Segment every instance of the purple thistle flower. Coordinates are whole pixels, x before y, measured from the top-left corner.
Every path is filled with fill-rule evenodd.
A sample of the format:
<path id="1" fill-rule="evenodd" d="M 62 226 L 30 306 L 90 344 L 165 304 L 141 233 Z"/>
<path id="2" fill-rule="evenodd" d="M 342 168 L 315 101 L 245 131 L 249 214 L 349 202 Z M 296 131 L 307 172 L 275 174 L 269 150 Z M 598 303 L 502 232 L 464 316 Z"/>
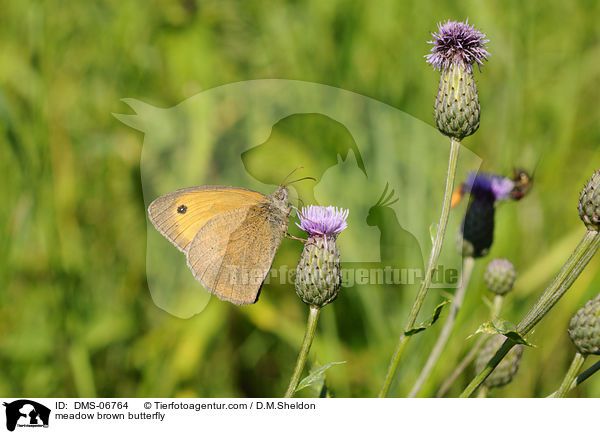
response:
<path id="1" fill-rule="evenodd" d="M 431 64 L 434 69 L 443 70 L 447 69 L 453 64 L 458 63 L 463 65 L 468 72 L 472 72 L 472 64 L 477 63 L 480 67 L 490 54 L 486 49 L 485 44 L 490 41 L 484 38 L 486 35 L 478 30 L 473 25 L 469 25 L 468 18 L 465 22 L 451 21 L 447 20 L 444 24 L 438 23 L 438 33 L 432 33 L 433 40 L 427 42 L 433 45 L 431 49 L 432 54 L 426 54 L 427 63 Z"/>
<path id="2" fill-rule="evenodd" d="M 489 197 L 495 201 L 509 199 L 511 193 L 514 188 L 514 181 L 508 178 L 493 174 L 484 173 L 470 172 L 467 176 L 464 186 L 466 192 L 470 192 L 477 197 Z"/>
<path id="3" fill-rule="evenodd" d="M 350 210 L 331 206 L 325 207 L 308 205 L 310 206 L 303 207 L 301 213 L 298 214 L 300 224 L 296 223 L 298 227 L 307 232 L 311 236 L 325 237 L 339 234 L 343 230 L 348 226 L 346 220 Z"/>

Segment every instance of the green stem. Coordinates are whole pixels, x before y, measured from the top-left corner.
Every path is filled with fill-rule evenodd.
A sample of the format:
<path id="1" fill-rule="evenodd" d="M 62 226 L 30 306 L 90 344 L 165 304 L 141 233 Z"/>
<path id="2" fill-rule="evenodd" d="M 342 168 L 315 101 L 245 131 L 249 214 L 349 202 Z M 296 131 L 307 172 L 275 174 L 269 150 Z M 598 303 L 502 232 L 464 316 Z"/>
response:
<path id="1" fill-rule="evenodd" d="M 492 308 L 490 314 L 492 322 L 493 321 L 497 319 L 499 317 L 504 298 L 502 295 L 495 295 L 493 302 Z"/>
<path id="2" fill-rule="evenodd" d="M 600 237 L 598 232 L 588 230 L 567 261 L 539 299 L 521 321 L 517 327 L 517 331 L 521 336 L 525 336 L 542 319 L 567 291 L 581 273 L 596 252 L 600 246 Z M 482 383 L 515 344 L 512 340 L 507 339 L 502 346 L 485 367 L 471 382 L 459 397 L 469 397 Z"/>
<path id="3" fill-rule="evenodd" d="M 451 137 L 451 146 L 445 188 L 441 212 L 435 239 L 433 243 L 425 275 L 415 300 L 408 317 L 406 325 L 399 338 L 397 345 L 393 354 L 381 389 L 378 395 L 380 397 L 386 397 L 390 387 L 401 357 L 410 338 L 405 332 L 413 328 L 432 280 L 433 276 L 439 257 L 447 225 L 451 203 L 460 146 L 460 141 Z"/>
<path id="4" fill-rule="evenodd" d="M 454 382 L 462 373 L 469 365 L 476 356 L 483 345 L 491 337 L 488 335 L 481 335 L 475 344 L 467 354 L 456 367 L 452 373 L 448 377 L 440 387 L 440 388 L 436 394 L 436 397 L 444 397 Z"/>
<path id="5" fill-rule="evenodd" d="M 558 390 L 554 393 L 552 397 L 556 398 L 560 398 L 565 397 L 572 387 L 571 386 L 575 383 L 577 375 L 582 366 L 585 361 L 586 356 L 582 355 L 581 353 L 577 352 L 574 357 L 570 367 L 567 372 Z"/>
<path id="6" fill-rule="evenodd" d="M 293 396 L 295 392 L 304 368 L 314 337 L 317 323 L 320 311 L 319 307 L 311 305 L 307 322 L 307 325 L 300 352 L 298 356 L 295 368 L 288 387 L 284 397 L 289 398 Z"/>
<path id="7" fill-rule="evenodd" d="M 585 381 L 600 369 L 600 360 L 593 365 L 587 369 L 581 374 L 577 377 L 575 382 L 571 384 L 571 390 L 573 389 Z"/>
<path id="8" fill-rule="evenodd" d="M 481 335 L 473 347 L 457 366 L 444 382 L 436 394 L 436 397 L 444 397 L 454 382 L 460 375 L 467 368 L 471 362 L 477 355 L 482 346 L 485 344 L 490 337 L 489 335 Z M 504 297 L 501 295 L 495 295 L 490 314 L 491 320 L 497 319 L 500 313 Z"/>
<path id="9" fill-rule="evenodd" d="M 484 386 L 480 387 L 477 397 L 478 398 L 486 398 L 488 394 L 489 390 L 484 384 Z"/>
<path id="10" fill-rule="evenodd" d="M 598 361 L 576 377 L 575 381 L 571 383 L 569 391 L 574 389 L 585 381 L 589 378 L 600 369 L 600 361 Z M 555 392 L 547 396 L 547 398 L 551 398 L 555 396 L 557 392 Z"/>
<path id="11" fill-rule="evenodd" d="M 448 316 L 440 334 L 421 372 L 409 394 L 408 397 L 416 397 L 433 369 L 436 365 L 447 343 L 452 331 L 459 310 L 462 305 L 474 264 L 474 257 L 464 257 L 461 283 L 453 297 Z"/>

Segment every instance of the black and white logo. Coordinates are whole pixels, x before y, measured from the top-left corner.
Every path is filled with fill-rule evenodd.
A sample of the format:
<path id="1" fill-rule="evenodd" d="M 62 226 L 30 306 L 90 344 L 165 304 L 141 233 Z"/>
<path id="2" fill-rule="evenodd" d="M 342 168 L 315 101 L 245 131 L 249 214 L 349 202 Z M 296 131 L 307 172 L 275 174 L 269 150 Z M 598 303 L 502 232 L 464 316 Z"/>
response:
<path id="1" fill-rule="evenodd" d="M 48 428 L 49 420 L 51 410 L 45 406 L 34 401 L 25 399 L 21 399 L 8 403 L 2 403 L 6 408 L 6 428 L 10 431 L 14 431 L 16 427 L 23 428 L 21 427 L 30 428 L 43 427 Z"/>

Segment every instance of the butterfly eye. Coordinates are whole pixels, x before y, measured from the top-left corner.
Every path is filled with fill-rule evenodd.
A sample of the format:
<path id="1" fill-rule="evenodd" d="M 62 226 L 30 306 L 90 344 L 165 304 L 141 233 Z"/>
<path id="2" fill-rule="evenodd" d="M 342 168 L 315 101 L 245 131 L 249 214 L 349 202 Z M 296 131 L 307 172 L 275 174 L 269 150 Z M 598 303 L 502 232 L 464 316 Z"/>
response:
<path id="1" fill-rule="evenodd" d="M 177 208 L 177 212 L 181 214 L 185 214 L 187 210 L 187 206 L 185 205 L 181 205 Z"/>

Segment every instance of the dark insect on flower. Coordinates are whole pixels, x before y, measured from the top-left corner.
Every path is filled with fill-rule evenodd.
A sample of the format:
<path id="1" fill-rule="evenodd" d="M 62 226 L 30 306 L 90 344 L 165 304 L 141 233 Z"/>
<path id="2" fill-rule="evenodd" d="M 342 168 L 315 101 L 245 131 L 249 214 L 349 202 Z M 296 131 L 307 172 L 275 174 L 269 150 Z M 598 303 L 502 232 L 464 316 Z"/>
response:
<path id="1" fill-rule="evenodd" d="M 528 172 L 523 169 L 519 168 L 513 168 L 513 178 L 514 186 L 513 190 L 510 195 L 512 199 L 516 200 L 520 200 L 529 192 L 532 186 L 533 181 L 533 177 L 528 174 Z"/>
<path id="2" fill-rule="evenodd" d="M 510 198 L 515 187 L 515 183 L 511 179 L 493 174 L 470 172 L 467 176 L 467 180 L 454 191 L 452 196 L 451 207 L 454 208 L 461 200 L 465 193 L 469 193 L 480 198 L 487 197 L 490 201 L 495 202 L 499 200 L 506 200 Z"/>
<path id="3" fill-rule="evenodd" d="M 480 257 L 486 255 L 493 242 L 495 215 L 495 206 L 498 201 L 514 199 L 514 194 L 516 186 L 516 182 L 508 178 L 493 174 L 471 172 L 467 175 L 467 180 L 454 192 L 451 206 L 455 206 L 466 192 L 471 194 L 471 200 L 467 209 L 459 237 L 459 249 L 465 256 Z"/>
<path id="4" fill-rule="evenodd" d="M 469 173 L 465 182 L 455 189 L 452 196 L 451 207 L 453 208 L 460 203 L 465 193 L 469 193 L 481 195 L 489 194 L 496 201 L 519 200 L 528 194 L 532 186 L 533 178 L 523 169 L 517 168 L 513 168 L 513 177 L 509 178 L 494 174 L 477 174 L 474 172 Z"/>
<path id="5" fill-rule="evenodd" d="M 465 22 L 449 21 L 449 20 L 442 24 L 438 22 L 438 33 L 432 33 L 433 40 L 427 42 L 432 44 L 431 53 L 425 56 L 428 63 L 432 65 L 434 69 L 443 70 L 447 69 L 453 64 L 461 64 L 468 72 L 472 72 L 472 65 L 476 63 L 481 66 L 490 54 L 486 49 L 485 44 L 490 41 L 484 38 L 486 35 L 478 30 L 472 25 L 468 24 L 468 18 Z"/>

